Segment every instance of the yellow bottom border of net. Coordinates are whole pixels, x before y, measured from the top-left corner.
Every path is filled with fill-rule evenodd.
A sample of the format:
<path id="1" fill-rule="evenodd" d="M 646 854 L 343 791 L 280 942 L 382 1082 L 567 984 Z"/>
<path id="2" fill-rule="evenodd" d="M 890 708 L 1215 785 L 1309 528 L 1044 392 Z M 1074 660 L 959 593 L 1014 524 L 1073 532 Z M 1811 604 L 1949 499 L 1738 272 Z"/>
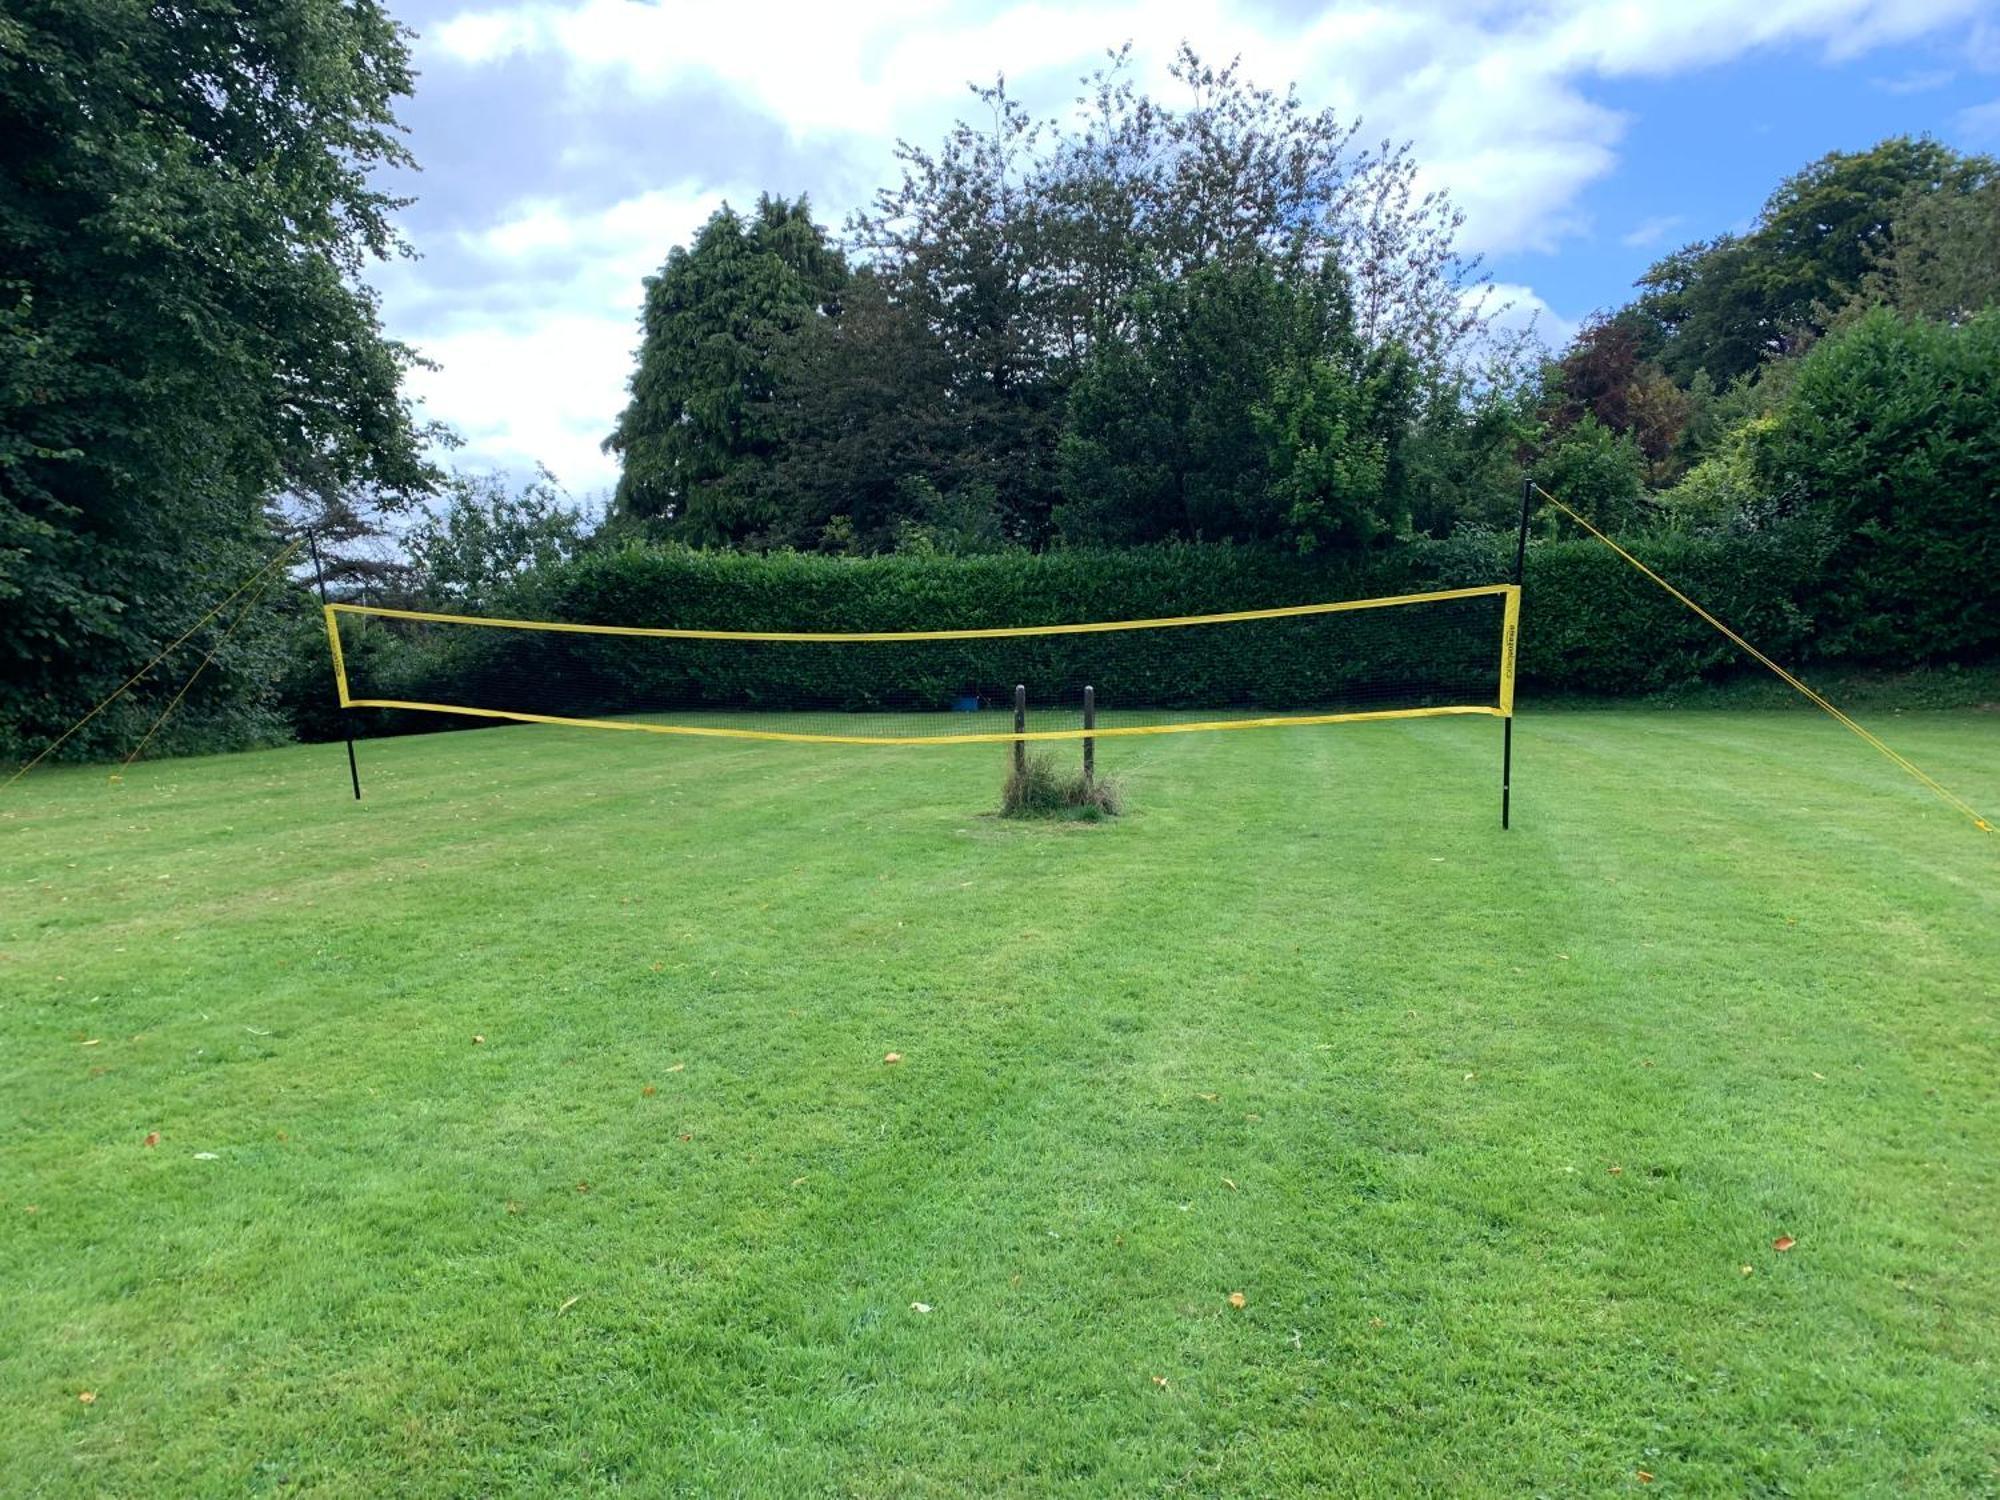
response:
<path id="1" fill-rule="evenodd" d="M 414 710 L 525 723 L 701 737 L 783 742 L 891 746 L 932 746 L 959 744 L 1096 739 L 1164 734 L 1468 715 L 1508 718 L 1503 708 L 1481 705 L 1445 706 L 1130 726 L 991 732 L 937 736 L 880 736 L 834 735 L 558 716 L 406 700 L 342 697 L 341 707 Z"/>

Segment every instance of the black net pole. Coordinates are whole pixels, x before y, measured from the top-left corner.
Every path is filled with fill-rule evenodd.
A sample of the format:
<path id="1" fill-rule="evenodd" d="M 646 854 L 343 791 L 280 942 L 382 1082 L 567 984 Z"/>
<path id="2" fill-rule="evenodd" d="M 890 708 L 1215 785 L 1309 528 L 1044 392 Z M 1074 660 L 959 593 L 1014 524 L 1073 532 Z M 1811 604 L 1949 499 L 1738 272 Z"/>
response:
<path id="1" fill-rule="evenodd" d="M 1524 477 L 1512 581 L 1517 589 L 1523 584 L 1525 554 L 1534 486 L 1533 478 Z M 1501 823 L 1504 831 L 1510 827 L 1512 739 L 1513 716 L 1511 709 L 1503 719 L 1503 755 L 1501 801 Z"/>
<path id="2" fill-rule="evenodd" d="M 354 798 L 359 801 L 362 795 L 358 775 L 358 767 L 351 729 L 351 721 L 346 710 L 341 710 L 347 756 Z M 318 591 L 323 607 L 329 602 L 324 577 L 322 564 L 315 533 L 308 527 L 306 535 L 315 570 L 315 575 Z"/>

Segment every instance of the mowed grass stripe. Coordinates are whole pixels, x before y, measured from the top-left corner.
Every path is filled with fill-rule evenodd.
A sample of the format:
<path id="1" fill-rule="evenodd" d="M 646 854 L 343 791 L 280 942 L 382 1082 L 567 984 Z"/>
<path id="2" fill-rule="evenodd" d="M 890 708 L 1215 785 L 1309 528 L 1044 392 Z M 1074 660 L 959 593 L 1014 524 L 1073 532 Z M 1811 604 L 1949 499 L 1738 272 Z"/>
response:
<path id="1" fill-rule="evenodd" d="M 1993 1018 L 1980 951 L 1994 920 L 1990 851 L 1864 783 L 1837 834 L 1802 825 L 1794 809 L 1855 777 L 1847 735 L 1783 715 L 1562 715 L 1523 719 L 1516 831 L 1494 828 L 1495 725 L 1418 724 L 1167 738 L 1102 753 L 1132 787 L 1133 815 L 1103 828 L 1019 828 L 988 819 L 1005 751 L 821 752 L 515 729 L 363 745 L 370 802 L 346 802 L 338 746 L 136 769 L 118 788 L 62 772 L 0 830 L 8 852 L 3 1079 L 17 1104 L 0 1215 L 0 1393 L 18 1413 L 0 1457 L 45 1493 L 384 1492 L 940 1493 L 1468 1489 L 1600 1493 L 1643 1467 L 1692 1492 L 1977 1488 L 1990 1465 L 1995 1292 L 1979 1248 L 1994 1232 Z M 1966 714 L 1921 725 L 1934 757 L 1991 773 L 1994 720 Z M 1845 858 L 1857 827 L 1886 852 L 1871 864 Z"/>

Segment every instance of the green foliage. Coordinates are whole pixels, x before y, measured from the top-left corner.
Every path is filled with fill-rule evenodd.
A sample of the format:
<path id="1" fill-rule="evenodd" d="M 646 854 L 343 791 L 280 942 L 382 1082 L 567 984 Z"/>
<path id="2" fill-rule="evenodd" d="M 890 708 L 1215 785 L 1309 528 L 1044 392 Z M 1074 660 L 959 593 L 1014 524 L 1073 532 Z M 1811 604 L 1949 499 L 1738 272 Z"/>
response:
<path id="1" fill-rule="evenodd" d="M 1557 432 L 1565 432 L 1588 415 L 1612 432 L 1629 438 L 1646 460 L 1646 479 L 1657 485 L 1676 475 L 1682 442 L 1696 413 L 1696 398 L 1678 388 L 1657 364 L 1642 357 L 1643 321 L 1628 313 L 1587 323 L 1548 374 L 1545 401 L 1548 418 Z"/>
<path id="2" fill-rule="evenodd" d="M 1516 512 L 1522 476 L 1521 455 L 1533 450 L 1540 428 L 1535 412 L 1541 397 L 1537 376 L 1516 359 L 1501 357 L 1477 372 L 1468 370 L 1447 382 L 1420 387 L 1417 398 L 1418 413 L 1404 444 L 1411 532 L 1420 537 L 1442 538 L 1462 526 L 1500 527 L 1510 524 Z"/>
<path id="3" fill-rule="evenodd" d="M 410 88 L 405 31 L 373 0 L 253 6 L 203 0 L 168 7 L 53 0 L 0 21 L 0 745 L 39 749 L 277 549 L 265 512 L 276 497 L 365 493 L 378 506 L 404 503 L 433 485 L 398 385 L 410 354 L 380 334 L 374 297 L 356 281 L 362 264 L 401 248 L 389 218 L 397 203 L 369 183 L 375 167 L 408 165 L 392 107 Z M 225 664 L 206 673 L 179 713 L 176 735 L 236 744 L 261 717 L 258 654 L 269 646 L 276 615 L 238 633 Z M 127 713 L 149 718 L 180 683 L 163 675 L 75 739 L 79 753 L 127 744 Z"/>
<path id="4" fill-rule="evenodd" d="M 1630 311 L 1648 330 L 1644 350 L 1684 387 L 1702 370 L 1719 386 L 1756 372 L 1764 361 L 1798 347 L 1823 331 L 1833 313 L 1862 287 L 1870 268 L 1892 250 L 1894 222 L 1915 195 L 1954 197 L 1976 191 L 1992 181 L 1996 165 L 1990 158 L 1960 154 L 1933 140 L 1895 137 L 1859 153 L 1832 152 L 1786 180 L 1767 200 L 1752 232 L 1691 245 L 1661 260 L 1639 281 L 1644 292 Z"/>
<path id="5" fill-rule="evenodd" d="M 1015 819 L 1056 819 L 1093 822 L 1120 814 L 1124 805 L 1121 785 L 1113 778 L 1097 777 L 1086 780 L 1080 767 L 1069 771 L 1053 752 L 1030 752 L 1017 769 L 1011 769 L 1003 785 L 1000 816 Z"/>
<path id="6" fill-rule="evenodd" d="M 2000 176 L 1991 176 L 1972 191 L 1911 191 L 1898 207 L 1888 247 L 1877 250 L 1859 304 L 1884 303 L 1903 313 L 1952 323 L 1963 322 L 1981 310 L 2000 304 Z"/>
<path id="7" fill-rule="evenodd" d="M 1139 93 L 1122 56 L 1089 82 L 1088 103 L 1071 118 L 1034 118 L 998 84 L 978 91 L 987 119 L 955 125 L 937 146 L 902 145 L 900 176 L 846 226 L 863 268 L 828 295 L 812 276 L 791 277 L 755 244 L 757 231 L 723 215 L 648 284 L 647 338 L 626 418 L 608 446 L 624 458 L 620 511 L 671 520 L 647 533 L 698 543 L 876 553 L 899 547 L 1142 543 L 1176 536 L 1316 542 L 1355 529 L 1345 431 L 1360 414 L 1319 375 L 1290 379 L 1299 421 L 1317 448 L 1275 500 L 1257 408 L 1273 394 L 1275 371 L 1325 356 L 1345 380 L 1367 385 L 1369 437 L 1396 449 L 1421 405 L 1440 439 L 1456 414 L 1471 347 L 1486 327 L 1475 268 L 1452 248 L 1459 218 L 1442 196 L 1420 193 L 1408 150 L 1360 146 L 1357 126 L 1183 51 L 1170 71 L 1194 96 L 1186 106 Z M 1314 337 L 1299 323 L 1339 296 L 1342 324 Z M 824 246 L 799 209 L 790 225 L 801 245 Z M 1383 474 L 1403 483 L 1393 450 Z M 1376 380 L 1369 360 L 1401 372 Z M 1379 508 L 1400 519 L 1400 493 Z M 954 514 L 941 526 L 932 495 Z"/>
<path id="8" fill-rule="evenodd" d="M 1541 486 L 1584 514 L 1602 529 L 1615 532 L 1628 527 L 1637 517 L 1646 471 L 1646 460 L 1631 436 L 1606 427 L 1592 414 L 1586 414 L 1559 435 L 1537 465 L 1536 477 Z"/>
<path id="9" fill-rule="evenodd" d="M 1315 274 L 1252 260 L 1201 268 L 1180 281 L 1144 287 L 1128 303 L 1126 337 L 1102 342 L 1072 389 L 1059 455 L 1065 501 L 1055 515 L 1059 536 L 1076 545 L 1123 545 L 1187 538 L 1362 548 L 1398 526 L 1402 494 L 1400 448 L 1411 419 L 1413 376 L 1407 356 L 1394 344 L 1371 352 L 1359 340 L 1346 279 L 1328 265 Z"/>
<path id="10" fill-rule="evenodd" d="M 1759 478 L 1785 508 L 1814 518 L 1834 540 L 1819 610 L 1834 650 L 1864 658 L 1917 660 L 1987 650 L 2000 643 L 2000 311 L 1988 311 L 1957 327 L 1905 318 L 1881 308 L 1815 347 L 1799 366 L 1794 388 L 1757 447 Z"/>
<path id="11" fill-rule="evenodd" d="M 520 617 L 737 630 L 913 631 L 1206 613 L 1489 584 L 1508 576 L 1512 534 L 1467 533 L 1340 562 L 1267 548 L 1185 543 L 1112 550 L 1014 551 L 963 557 L 924 553 L 858 558 L 792 553 L 744 554 L 637 545 L 603 548 L 525 576 L 495 602 L 495 611 Z M 1529 548 L 1520 665 L 1524 689 L 1539 693 L 1613 695 L 1654 692 L 1732 673 L 1744 664 L 1728 642 L 1592 539 L 1535 542 Z M 1341 659 L 1274 654 L 1271 637 L 1205 632 L 1178 646 L 1169 662 L 1137 643 L 1099 636 L 1054 638 L 1043 670 L 1050 680 L 1095 680 L 1112 701 L 1159 706 L 1214 704 L 1249 687 L 1308 698 L 1356 675 L 1444 661 L 1444 653 L 1464 652 L 1469 674 L 1481 671 L 1493 647 L 1486 631 L 1405 633 L 1392 615 L 1379 634 L 1355 638 Z M 1825 643 L 1835 637 L 1812 615 L 1829 542 L 1810 517 L 1755 528 L 1659 534 L 1633 543 L 1640 556 L 1779 658 L 1801 664 L 1840 659 Z M 544 639 L 511 633 L 455 632 L 415 645 L 371 629 L 374 676 L 413 700 L 471 701 L 527 674 L 578 670 Z M 988 661 L 980 643 L 967 643 L 936 659 L 830 648 L 812 664 L 811 690 L 864 710 L 917 701 L 945 708 L 964 683 L 1010 670 L 1019 658 Z M 725 706 L 797 702 L 802 686 L 761 656 L 721 643 L 709 650 L 677 653 L 673 697 Z M 667 685 L 634 679 L 606 686 L 608 712 Z"/>
<path id="12" fill-rule="evenodd" d="M 990 484 L 978 483 L 944 494 L 926 479 L 914 478 L 905 482 L 903 508 L 906 514 L 899 522 L 895 550 L 901 553 L 970 556 L 1008 550 L 1012 545 L 1002 530 L 1002 508 Z"/>
<path id="13" fill-rule="evenodd" d="M 592 518 L 573 505 L 551 474 L 545 470 L 514 494 L 500 475 L 456 474 L 450 481 L 444 510 L 428 514 L 403 540 L 412 563 L 414 587 L 429 607 L 477 610 L 489 603 L 504 586 L 530 570 L 551 567 L 577 554 L 592 530 Z"/>
<path id="14" fill-rule="evenodd" d="M 1266 445 L 1270 508 L 1280 528 L 1276 537 L 1302 551 L 1358 552 L 1392 540 L 1407 526 L 1407 481 L 1404 452 L 1414 380 L 1411 362 L 1401 349 L 1391 346 L 1346 362 L 1323 356 L 1275 372 L 1269 398 L 1254 410 Z"/>
<path id="15" fill-rule="evenodd" d="M 1756 447 L 1775 425 L 1771 418 L 1757 418 L 1727 431 L 1713 452 L 1689 469 L 1678 484 L 1655 496 L 1655 515 L 1669 526 L 1682 529 L 1716 528 L 1760 507 L 1763 492 L 1756 467 Z"/>
<path id="16" fill-rule="evenodd" d="M 772 519 L 758 501 L 759 486 L 779 443 L 766 408 L 778 377 L 776 346 L 800 326 L 836 311 L 847 276 L 845 260 L 810 216 L 809 203 L 765 196 L 747 221 L 725 204 L 706 222 L 690 248 L 674 247 L 658 275 L 647 278 L 642 343 L 630 385 L 631 400 L 604 446 L 623 460 L 615 504 L 628 517 L 666 519 L 678 534 L 698 543 L 733 543 L 756 537 Z"/>

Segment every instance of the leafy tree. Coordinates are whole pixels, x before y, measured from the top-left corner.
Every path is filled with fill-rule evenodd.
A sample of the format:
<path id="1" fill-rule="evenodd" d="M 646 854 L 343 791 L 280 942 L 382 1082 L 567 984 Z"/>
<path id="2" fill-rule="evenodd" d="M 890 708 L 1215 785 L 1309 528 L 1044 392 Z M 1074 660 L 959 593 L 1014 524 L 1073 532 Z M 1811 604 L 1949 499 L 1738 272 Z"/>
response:
<path id="1" fill-rule="evenodd" d="M 1536 416 L 1541 394 L 1538 384 L 1509 357 L 1446 383 L 1417 389 L 1417 412 L 1404 444 L 1410 530 L 1420 536 L 1445 537 L 1462 527 L 1485 528 L 1512 525 L 1518 509 L 1523 467 L 1521 459 L 1542 428 Z"/>
<path id="2" fill-rule="evenodd" d="M 426 516 L 404 539 L 421 595 L 431 603 L 476 608 L 491 603 L 504 587 L 526 573 L 551 567 L 579 553 L 593 529 L 593 518 L 574 505 L 546 468 L 517 492 L 511 491 L 503 475 L 459 473 L 452 477 L 444 510 Z"/>
<path id="3" fill-rule="evenodd" d="M 1659 366 L 1641 356 L 1644 331 L 1641 321 L 1627 314 L 1586 322 L 1549 375 L 1549 420 L 1555 431 L 1564 431 L 1587 413 L 1612 432 L 1630 435 L 1648 463 L 1648 478 L 1657 485 L 1677 474 L 1676 454 L 1693 413 L 1693 402 L 1669 380 Z"/>
<path id="4" fill-rule="evenodd" d="M 1632 311 L 1650 330 L 1643 352 L 1656 359 L 1684 387 L 1702 370 L 1718 385 L 1755 373 L 1762 361 L 1801 348 L 1825 330 L 1834 311 L 1860 289 L 1870 268 L 1893 251 L 1896 219 L 1914 197 L 1960 197 L 1993 180 L 1996 164 L 1988 157 L 1962 155 L 1928 138 L 1894 137 L 1862 152 L 1829 154 L 1784 181 L 1767 200 L 1752 232 L 1687 246 L 1654 265 L 1639 282 L 1644 291 Z"/>
<path id="5" fill-rule="evenodd" d="M 1876 253 L 1858 302 L 1863 307 L 1884 302 L 1901 312 L 1953 323 L 1963 322 L 1980 311 L 2000 304 L 2000 177 L 1989 177 L 1981 186 L 1963 193 L 1926 192 L 1909 194 L 1897 210 L 1889 245 Z"/>
<path id="6" fill-rule="evenodd" d="M 1323 356 L 1277 371 L 1269 399 L 1255 411 L 1268 448 L 1269 500 L 1283 537 L 1303 553 L 1325 550 L 1361 551 L 1396 537 L 1407 526 L 1402 448 L 1413 365 L 1401 349 L 1391 345 L 1366 361 L 1362 370 Z"/>
<path id="7" fill-rule="evenodd" d="M 1636 283 L 1642 290 L 1631 312 L 1648 327 L 1642 348 L 1678 383 L 1686 386 L 1703 373 L 1719 386 L 1754 373 L 1764 359 L 1781 351 L 1755 277 L 1755 246 L 1744 237 L 1726 233 L 1709 241 L 1690 244 L 1657 261 Z"/>
<path id="8" fill-rule="evenodd" d="M 405 32 L 375 0 L 188 0 L 173 7 L 38 0 L 0 15 L 0 513 L 0 737 L 26 748 L 61 730 L 275 548 L 268 508 L 279 496 L 362 495 L 370 505 L 404 505 L 436 484 L 399 387 L 410 353 L 381 335 L 374 298 L 356 280 L 363 263 L 402 249 L 389 217 L 399 203 L 370 184 L 374 168 L 409 163 L 392 110 L 410 86 Z M 243 630 L 185 707 L 178 726 L 220 741 L 265 735 L 263 634 Z M 124 713 L 105 715 L 77 745 L 120 743 L 153 709 L 142 692 Z"/>
<path id="9" fill-rule="evenodd" d="M 1123 545 L 1179 537 L 1360 545 L 1372 529 L 1352 523 L 1341 476 L 1377 466 L 1375 505 L 1398 512 L 1404 498 L 1403 475 L 1387 465 L 1411 419 L 1411 363 L 1397 345 L 1370 351 L 1359 336 L 1346 279 L 1330 264 L 1287 280 L 1268 262 L 1208 265 L 1179 280 L 1148 286 L 1128 300 L 1126 336 L 1102 341 L 1073 388 L 1059 453 L 1065 500 L 1055 519 L 1065 541 Z M 1306 443 L 1311 454 L 1291 452 L 1288 442 Z"/>
<path id="10" fill-rule="evenodd" d="M 1644 487 L 1645 459 L 1630 436 L 1613 432 L 1593 414 L 1585 414 L 1555 440 L 1536 465 L 1536 482 L 1604 530 L 1615 531 L 1629 526 L 1637 519 Z"/>
<path id="11" fill-rule="evenodd" d="M 1957 326 L 1904 317 L 1878 308 L 1818 345 L 1800 362 L 1795 385 L 1756 449 L 1757 474 L 1766 493 L 1823 522 L 1836 539 L 1823 609 L 1828 648 L 1892 660 L 1911 650 L 1946 655 L 1989 649 L 2000 640 L 2000 312 L 1986 311 Z"/>
<path id="12" fill-rule="evenodd" d="M 1420 379 L 1448 381 L 1464 343 L 1486 325 L 1475 266 L 1453 248 L 1459 217 L 1443 197 L 1421 193 L 1408 149 L 1358 147 L 1358 124 L 1247 82 L 1236 66 L 1214 67 L 1184 47 L 1169 71 L 1189 100 L 1179 107 L 1136 90 L 1122 52 L 1094 79 L 1077 118 L 1036 120 L 997 85 L 977 91 L 991 122 L 958 125 L 938 148 L 901 147 L 902 178 L 849 224 L 854 243 L 874 264 L 890 299 L 938 337 L 948 406 L 963 416 L 957 445 L 1001 497 L 1010 533 L 1035 541 L 1049 534 L 1060 501 L 1063 532 L 1136 538 L 1208 525 L 1196 458 L 1177 463 L 1175 482 L 1192 482 L 1178 517 L 1112 515 L 1124 493 L 1160 493 L 1133 472 L 1112 476 L 1086 450 L 1102 437 L 1130 456 L 1137 442 L 1107 437 L 1116 427 L 1159 428 L 1138 404 L 1137 371 L 1158 371 L 1176 298 L 1191 309 L 1199 299 L 1183 290 L 1204 273 L 1270 266 L 1285 280 L 1331 264 L 1347 273 L 1354 329 L 1367 348 L 1405 348 Z M 1200 450 L 1256 449 L 1248 398 L 1223 417 L 1225 395 L 1159 389 L 1164 409 L 1214 417 L 1218 427 L 1187 438 Z M 1222 346 L 1203 356 L 1198 318 L 1185 322 L 1181 370 L 1230 366 Z M 1240 526 L 1239 506 L 1228 500 L 1213 517 Z M 1263 376 L 1231 387 L 1255 398 Z M 1056 487 L 1059 471 L 1085 483 L 1087 488 Z"/>
<path id="13" fill-rule="evenodd" d="M 1872 263 L 1893 245 L 1895 220 L 1912 196 L 1956 198 L 1993 179 L 1996 164 L 1988 157 L 1963 155 L 1930 138 L 1893 137 L 1863 152 L 1828 154 L 1783 182 L 1764 206 L 1755 235 L 1761 255 L 1758 276 L 1771 325 L 1778 333 L 1800 328 L 1823 332 L 1828 315 L 1859 287 Z"/>
<path id="14" fill-rule="evenodd" d="M 952 375 L 946 350 L 920 316 L 893 298 L 883 279 L 865 267 L 850 282 L 840 317 L 802 324 L 784 343 L 776 390 L 758 414 L 776 437 L 776 455 L 757 492 L 761 530 L 746 537 L 746 544 L 871 552 L 893 550 L 903 522 L 921 520 L 927 494 L 995 496 L 1002 484 L 1020 479 L 1019 459 L 985 423 L 995 418 L 994 404 L 952 400 Z M 1002 535 L 1015 535 L 1003 510 L 991 522 Z"/>
<path id="15" fill-rule="evenodd" d="M 778 378 L 778 346 L 801 326 L 837 313 L 848 274 L 844 258 L 811 219 L 808 201 L 763 196 L 747 221 L 725 204 L 699 231 L 691 248 L 674 247 L 658 275 L 647 278 L 641 349 L 630 384 L 631 400 L 603 447 L 623 460 L 614 505 L 623 516 L 664 518 L 678 534 L 699 542 L 738 542 L 765 530 L 772 518 L 762 503 L 762 482 L 778 447 L 768 405 Z"/>

